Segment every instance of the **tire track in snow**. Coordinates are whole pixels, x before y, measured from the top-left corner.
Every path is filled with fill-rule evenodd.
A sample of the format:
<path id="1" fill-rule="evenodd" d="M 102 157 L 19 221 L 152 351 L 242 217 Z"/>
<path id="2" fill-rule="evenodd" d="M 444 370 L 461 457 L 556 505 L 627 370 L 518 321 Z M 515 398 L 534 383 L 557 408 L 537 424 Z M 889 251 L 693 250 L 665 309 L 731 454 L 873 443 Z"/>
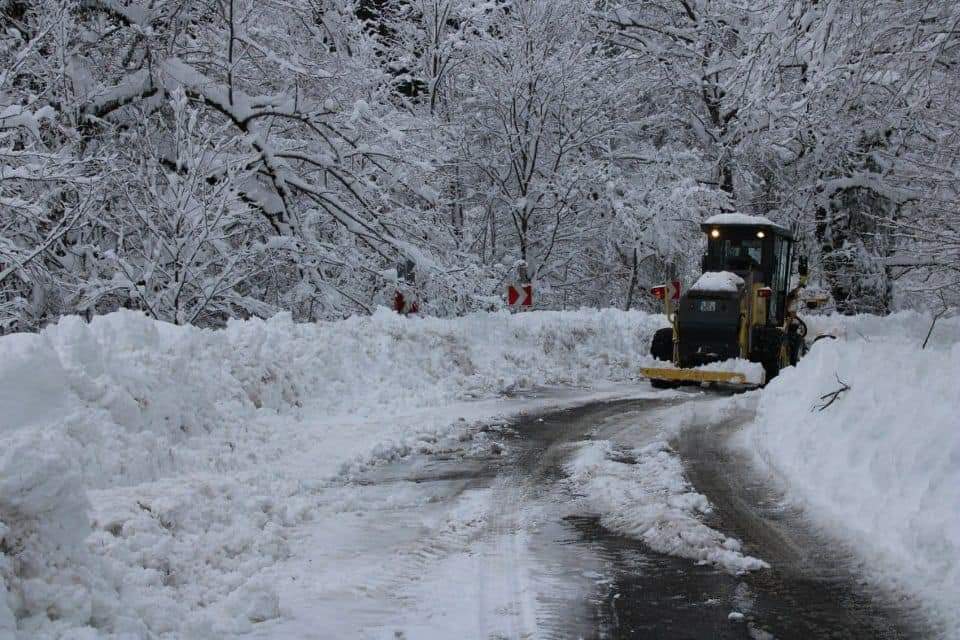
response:
<path id="1" fill-rule="evenodd" d="M 487 592 L 484 588 L 484 601 L 478 609 L 481 637 L 490 638 L 530 638 L 536 629 L 536 617 L 529 595 L 526 573 L 529 557 L 526 547 L 526 515 L 521 508 L 524 498 L 522 488 L 504 476 L 499 476 L 495 484 L 484 538 L 482 558 L 480 565 L 481 580 L 484 585 L 496 585 L 492 592 L 496 595 L 503 595 L 495 610 L 496 616 L 491 621 Z M 498 628 L 501 620 L 506 624 L 505 635 Z"/>

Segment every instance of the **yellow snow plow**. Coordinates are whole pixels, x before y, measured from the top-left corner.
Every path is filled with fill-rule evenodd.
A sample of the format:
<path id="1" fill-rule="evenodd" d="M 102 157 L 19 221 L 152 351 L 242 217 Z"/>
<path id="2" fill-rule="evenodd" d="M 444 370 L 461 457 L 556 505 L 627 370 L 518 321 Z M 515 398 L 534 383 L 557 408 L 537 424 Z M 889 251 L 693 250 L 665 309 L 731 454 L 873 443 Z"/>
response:
<path id="1" fill-rule="evenodd" d="M 707 235 L 707 252 L 702 261 L 704 272 L 692 287 L 681 294 L 679 282 L 653 287 L 652 294 L 664 302 L 664 311 L 672 326 L 655 332 L 650 354 L 665 365 L 641 368 L 640 372 L 655 387 L 664 388 L 687 384 L 713 383 L 746 387 L 761 386 L 778 374 L 781 369 L 796 363 L 806 350 L 806 326 L 797 316 L 798 299 L 807 277 L 806 260 L 800 257 L 797 284 L 791 288 L 794 236 L 791 231 L 763 217 L 738 214 L 722 214 L 708 219 L 700 226 Z"/>
<path id="2" fill-rule="evenodd" d="M 660 368 L 641 368 L 642 375 L 652 380 L 662 381 L 670 383 L 718 383 L 736 385 L 746 385 L 757 384 L 748 382 L 746 374 L 735 372 L 711 371 L 692 369 Z"/>

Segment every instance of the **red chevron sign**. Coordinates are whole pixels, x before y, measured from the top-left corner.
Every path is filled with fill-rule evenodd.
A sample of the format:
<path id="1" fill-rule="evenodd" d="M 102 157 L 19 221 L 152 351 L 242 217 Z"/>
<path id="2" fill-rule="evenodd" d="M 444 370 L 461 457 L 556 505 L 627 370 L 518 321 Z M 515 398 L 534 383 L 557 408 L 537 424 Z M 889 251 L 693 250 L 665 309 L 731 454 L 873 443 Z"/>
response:
<path id="1" fill-rule="evenodd" d="M 532 285 L 528 284 L 519 286 L 509 285 L 507 292 L 507 301 L 510 306 L 517 306 L 528 307 L 533 306 L 533 290 Z"/>

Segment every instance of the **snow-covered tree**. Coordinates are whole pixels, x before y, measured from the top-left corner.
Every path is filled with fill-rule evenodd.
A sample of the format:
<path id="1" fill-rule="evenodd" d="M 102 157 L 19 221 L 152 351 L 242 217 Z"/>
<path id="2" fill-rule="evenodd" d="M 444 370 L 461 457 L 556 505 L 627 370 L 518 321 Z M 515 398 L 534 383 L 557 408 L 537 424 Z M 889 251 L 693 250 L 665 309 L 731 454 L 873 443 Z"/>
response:
<path id="1" fill-rule="evenodd" d="M 535 280 L 540 306 L 648 304 L 637 292 L 671 275 L 685 279 L 698 269 L 699 220 L 711 212 L 739 210 L 798 225 L 816 274 L 842 311 L 886 311 L 903 304 L 957 305 L 960 246 L 958 7 L 947 0 L 882 0 L 874 2 L 775 0 L 748 7 L 733 0 L 683 0 L 668 3 L 580 0 L 211 0 L 7 0 L 0 10 L 0 332 L 36 328 L 66 313 L 94 314 L 130 307 L 173 322 L 219 325 L 231 317 L 290 311 L 300 320 L 343 317 L 389 303 L 398 289 L 409 290 L 426 313 L 453 314 L 497 305 L 507 281 Z"/>
<path id="2" fill-rule="evenodd" d="M 821 272 L 840 310 L 888 312 L 893 305 L 893 281 L 908 272 L 922 277 L 922 283 L 911 279 L 904 289 L 934 289 L 956 287 L 957 172 L 958 134 L 956 114 L 960 75 L 956 73 L 960 43 L 956 32 L 960 11 L 955 2 L 882 2 L 854 4 L 835 1 L 809 3 L 786 0 L 772 4 L 752 35 L 750 55 L 743 59 L 739 72 L 749 78 L 741 117 L 751 122 L 742 153 L 752 152 L 756 158 L 755 187 L 768 207 L 780 210 L 786 217 L 803 221 L 808 238 L 820 254 Z"/>

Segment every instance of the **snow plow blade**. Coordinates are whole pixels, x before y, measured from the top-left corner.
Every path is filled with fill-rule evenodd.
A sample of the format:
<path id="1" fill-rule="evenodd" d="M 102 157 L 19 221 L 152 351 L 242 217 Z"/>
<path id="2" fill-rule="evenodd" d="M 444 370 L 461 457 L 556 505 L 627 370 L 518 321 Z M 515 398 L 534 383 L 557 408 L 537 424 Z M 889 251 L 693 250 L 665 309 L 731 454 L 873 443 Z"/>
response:
<path id="1" fill-rule="evenodd" d="M 758 386 L 748 382 L 746 377 L 743 373 L 715 371 L 709 371 L 694 369 L 664 368 L 641 368 L 641 374 L 645 377 L 653 379 L 675 382 L 718 383 Z"/>

